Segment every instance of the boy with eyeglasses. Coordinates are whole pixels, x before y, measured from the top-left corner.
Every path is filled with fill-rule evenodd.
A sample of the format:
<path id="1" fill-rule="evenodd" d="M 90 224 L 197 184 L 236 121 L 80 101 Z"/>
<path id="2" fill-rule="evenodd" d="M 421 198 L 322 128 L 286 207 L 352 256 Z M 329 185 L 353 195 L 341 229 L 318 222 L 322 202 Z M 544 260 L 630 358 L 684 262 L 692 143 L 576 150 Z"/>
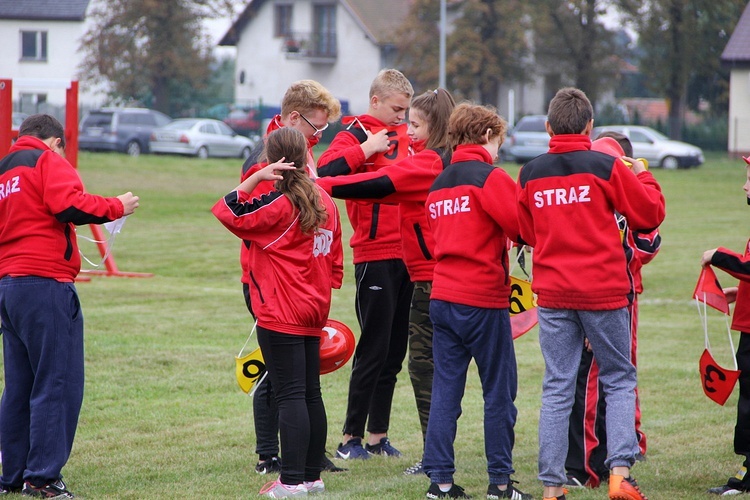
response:
<path id="1" fill-rule="evenodd" d="M 307 171 L 311 178 L 317 177 L 313 152 L 313 148 L 319 141 L 323 131 L 327 128 L 329 123 L 338 119 L 341 113 L 340 102 L 324 87 L 318 82 L 313 80 L 300 80 L 292 84 L 283 95 L 281 106 L 281 113 L 273 117 L 267 128 L 264 141 L 260 141 L 243 164 L 241 177 L 243 181 L 267 164 L 258 161 L 264 146 L 265 139 L 271 132 L 284 127 L 294 128 L 304 135 L 308 143 L 308 154 Z M 278 473 L 281 469 L 281 460 L 279 456 L 278 425 L 278 411 L 272 386 L 267 377 L 257 387 L 253 397 L 254 425 L 256 436 L 256 452 L 259 457 L 255 469 L 258 474 Z M 241 256 L 243 293 L 248 309 L 254 318 L 250 297 L 250 281 L 249 242 L 243 241 L 241 248 Z M 324 470 L 334 472 L 346 470 L 335 466 L 327 457 L 322 456 Z M 258 187 L 267 186 L 267 182 Z"/>

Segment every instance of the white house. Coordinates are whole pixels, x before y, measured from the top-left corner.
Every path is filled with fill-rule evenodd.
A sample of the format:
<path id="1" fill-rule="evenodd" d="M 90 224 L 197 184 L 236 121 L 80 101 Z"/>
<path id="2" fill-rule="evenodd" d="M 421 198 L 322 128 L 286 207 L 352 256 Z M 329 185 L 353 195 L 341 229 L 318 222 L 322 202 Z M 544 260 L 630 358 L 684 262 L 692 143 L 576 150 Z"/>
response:
<path id="1" fill-rule="evenodd" d="M 728 153 L 736 155 L 750 155 L 750 3 L 745 9 L 733 32 L 731 37 L 721 56 L 722 64 L 730 68 L 729 120 L 728 135 Z"/>
<path id="2" fill-rule="evenodd" d="M 64 106 L 66 98 L 65 89 L 75 77 L 77 67 L 83 56 L 79 52 L 80 39 L 85 31 L 86 14 L 91 0 L 34 0 L 12 1 L 0 1 L 0 42 L 2 46 L 0 53 L 0 78 L 13 80 L 13 98 L 15 109 L 26 113 L 49 112 L 53 114 Z M 79 104 L 93 106 L 97 96 L 80 91 Z"/>
<path id="3" fill-rule="evenodd" d="M 239 104 L 278 106 L 287 87 L 295 81 L 302 79 L 316 79 L 341 100 L 347 114 L 360 114 L 367 111 L 370 84 L 380 69 L 393 66 L 395 55 L 393 40 L 396 28 L 402 23 L 410 8 L 407 0 L 251 0 L 218 45 L 236 46 L 235 98 Z"/>

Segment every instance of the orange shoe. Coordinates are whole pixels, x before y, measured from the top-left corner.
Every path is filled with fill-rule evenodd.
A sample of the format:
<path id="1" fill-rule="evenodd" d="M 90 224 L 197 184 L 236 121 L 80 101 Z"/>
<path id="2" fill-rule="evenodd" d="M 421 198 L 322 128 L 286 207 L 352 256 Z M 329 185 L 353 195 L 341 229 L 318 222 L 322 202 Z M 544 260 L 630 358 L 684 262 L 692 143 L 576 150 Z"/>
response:
<path id="1" fill-rule="evenodd" d="M 649 500 L 641 491 L 636 481 L 633 477 L 624 478 L 624 476 L 612 474 L 609 479 L 609 500 Z"/>
<path id="2" fill-rule="evenodd" d="M 543 497 L 543 500 L 566 500 L 566 498 L 564 494 L 563 495 L 555 497 Z"/>

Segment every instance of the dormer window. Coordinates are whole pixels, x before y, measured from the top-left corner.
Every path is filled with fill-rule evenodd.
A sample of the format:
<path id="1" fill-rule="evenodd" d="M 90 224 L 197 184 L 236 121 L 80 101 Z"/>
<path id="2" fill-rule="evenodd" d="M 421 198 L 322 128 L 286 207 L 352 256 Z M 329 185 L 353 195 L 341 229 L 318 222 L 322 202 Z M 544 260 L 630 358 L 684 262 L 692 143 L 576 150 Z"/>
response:
<path id="1" fill-rule="evenodd" d="M 48 35 L 47 31 L 20 31 L 21 41 L 21 61 L 47 61 L 47 53 Z"/>

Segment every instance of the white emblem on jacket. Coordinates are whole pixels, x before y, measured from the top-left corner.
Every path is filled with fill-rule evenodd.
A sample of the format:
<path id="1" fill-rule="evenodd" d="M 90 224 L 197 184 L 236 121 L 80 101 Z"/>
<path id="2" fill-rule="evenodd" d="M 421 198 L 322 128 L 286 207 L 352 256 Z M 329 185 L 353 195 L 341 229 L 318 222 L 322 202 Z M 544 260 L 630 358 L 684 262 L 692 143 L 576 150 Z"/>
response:
<path id="1" fill-rule="evenodd" d="M 8 180 L 4 183 L 0 182 L 0 201 L 13 193 L 17 193 L 21 191 L 19 184 L 20 180 L 20 176 L 15 176 Z"/>
<path id="2" fill-rule="evenodd" d="M 548 189 L 534 192 L 535 207 L 540 208 L 545 206 L 558 205 L 565 205 L 569 204 L 591 202 L 589 195 L 590 185 L 582 185 L 580 186 L 573 186 L 568 189 L 564 188 Z"/>
<path id="3" fill-rule="evenodd" d="M 330 253 L 331 247 L 333 240 L 333 232 L 325 229 L 320 228 L 315 232 L 314 237 L 313 256 L 315 257 L 328 255 Z"/>
<path id="4" fill-rule="evenodd" d="M 438 216 L 451 215 L 464 212 L 471 212 L 469 196 L 460 196 L 462 197 L 452 198 L 436 201 L 429 204 L 430 217 L 435 220 Z"/>

